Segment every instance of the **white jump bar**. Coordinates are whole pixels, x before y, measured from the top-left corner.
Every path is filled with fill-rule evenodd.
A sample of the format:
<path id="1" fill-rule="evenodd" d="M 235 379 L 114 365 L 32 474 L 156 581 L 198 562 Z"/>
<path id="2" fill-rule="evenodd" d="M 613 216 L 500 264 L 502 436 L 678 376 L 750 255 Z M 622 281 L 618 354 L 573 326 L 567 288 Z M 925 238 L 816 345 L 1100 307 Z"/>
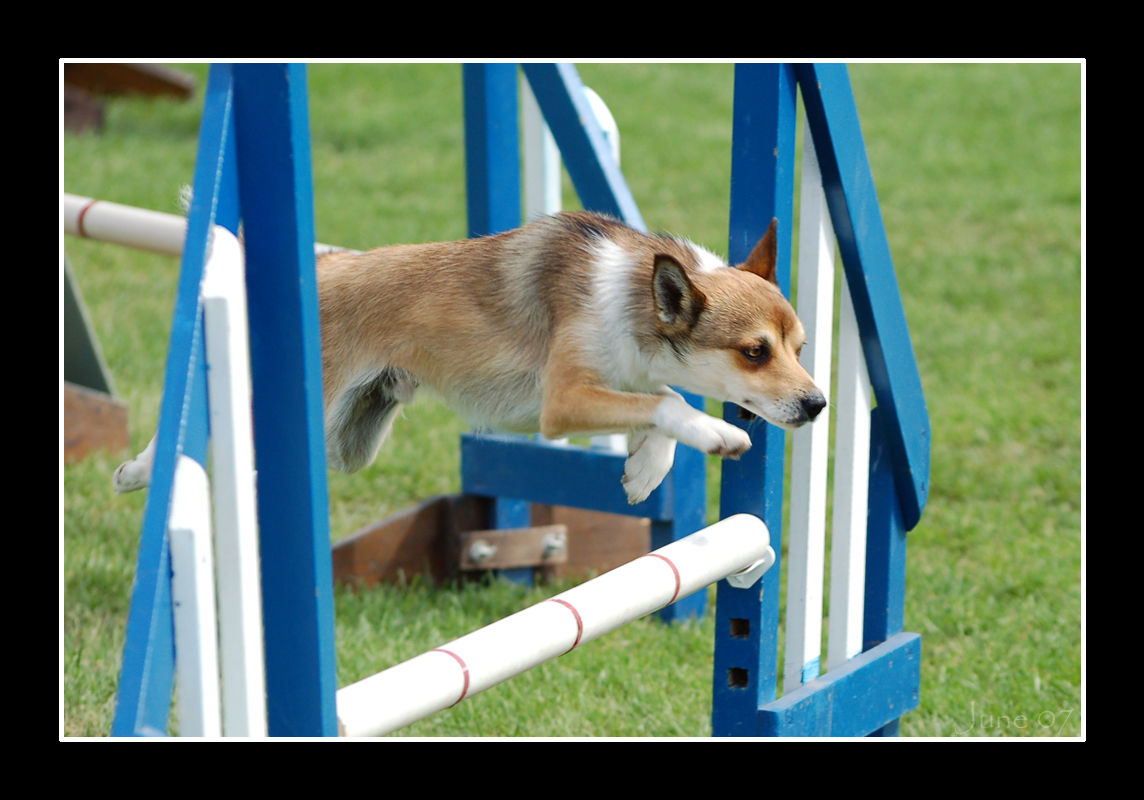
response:
<path id="1" fill-rule="evenodd" d="M 350 737 L 377 736 L 392 732 L 524 672 L 735 573 L 751 573 L 752 584 L 774 560 L 765 523 L 753 516 L 736 515 L 633 561 L 595 579 L 417 657 L 344 688 L 336 693 L 340 733 Z"/>
<path id="2" fill-rule="evenodd" d="M 184 217 L 65 193 L 63 214 L 64 232 L 68 234 L 174 256 L 182 256 L 187 221 Z M 318 243 L 314 245 L 316 255 L 345 249 Z"/>

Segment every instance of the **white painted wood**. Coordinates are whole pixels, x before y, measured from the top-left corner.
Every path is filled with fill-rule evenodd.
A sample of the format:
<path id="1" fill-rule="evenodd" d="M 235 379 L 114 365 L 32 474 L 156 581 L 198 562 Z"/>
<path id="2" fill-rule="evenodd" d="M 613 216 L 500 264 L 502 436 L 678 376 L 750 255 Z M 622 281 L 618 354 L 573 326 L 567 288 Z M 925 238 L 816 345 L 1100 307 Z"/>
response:
<path id="1" fill-rule="evenodd" d="M 495 685 L 664 606 L 732 574 L 749 569 L 769 554 L 769 531 L 760 519 L 747 515 L 736 515 L 633 561 L 606 574 L 445 645 L 337 691 L 338 724 L 345 736 L 376 736 L 391 732 Z"/>
<path id="2" fill-rule="evenodd" d="M 180 734 L 189 737 L 218 737 L 221 733 L 220 694 L 210 513 L 210 498 L 207 477 L 203 467 L 191 458 L 180 454 L 176 468 L 168 525 L 169 542 L 172 574 L 171 580 L 177 672 L 177 698 Z"/>
<path id="3" fill-rule="evenodd" d="M 825 521 L 829 436 L 829 410 L 812 422 L 792 434 L 792 451 L 788 559 L 787 635 L 784 662 L 784 693 L 818 676 L 820 670 L 825 541 Z M 800 360 L 826 397 L 830 397 L 833 320 L 834 262 L 834 239 L 812 138 L 807 127 L 804 133 L 799 238 L 798 312 L 808 336 Z"/>
<path id="4" fill-rule="evenodd" d="M 202 283 L 210 415 L 216 539 L 217 546 L 222 670 L 224 686 L 224 719 L 226 736 L 267 736 L 258 530 L 255 489 L 247 310 L 243 253 L 240 244 L 230 232 L 216 225 Z"/>
<path id="5" fill-rule="evenodd" d="M 525 220 L 530 222 L 540 217 L 560 212 L 562 205 L 561 162 L 559 150 L 547 125 L 527 79 L 522 76 L 521 85 L 523 127 L 522 134 L 524 157 Z"/>
<path id="6" fill-rule="evenodd" d="M 867 520 L 871 387 L 848 286 L 843 279 L 839 331 L 839 360 L 836 405 L 837 410 L 832 525 L 830 611 L 827 669 L 834 669 L 862 651 Z"/>

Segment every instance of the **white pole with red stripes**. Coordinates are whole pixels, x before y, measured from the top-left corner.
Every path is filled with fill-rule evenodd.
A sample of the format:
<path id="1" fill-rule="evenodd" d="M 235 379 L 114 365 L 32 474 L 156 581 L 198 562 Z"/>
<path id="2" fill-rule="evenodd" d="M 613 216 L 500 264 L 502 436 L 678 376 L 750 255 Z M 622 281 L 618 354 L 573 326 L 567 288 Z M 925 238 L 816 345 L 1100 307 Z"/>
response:
<path id="1" fill-rule="evenodd" d="M 337 712 L 343 736 L 376 736 L 392 732 L 543 663 L 726 577 L 742 588 L 754 583 L 774 561 L 766 525 L 754 516 L 736 515 L 633 561 L 595 579 L 488 626 L 347 687 L 337 692 Z"/>

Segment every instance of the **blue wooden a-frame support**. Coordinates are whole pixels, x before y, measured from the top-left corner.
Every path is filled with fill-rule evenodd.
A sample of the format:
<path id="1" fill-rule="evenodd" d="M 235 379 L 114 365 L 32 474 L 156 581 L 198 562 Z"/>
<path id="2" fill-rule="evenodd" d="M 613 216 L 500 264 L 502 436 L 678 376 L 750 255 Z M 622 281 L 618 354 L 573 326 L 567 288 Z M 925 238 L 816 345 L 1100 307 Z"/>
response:
<path id="1" fill-rule="evenodd" d="M 168 356 L 154 470 L 146 508 L 112 734 L 120 736 L 166 734 L 174 675 L 174 659 L 167 524 L 177 454 L 185 454 L 205 464 L 208 432 L 202 314 L 199 291 L 211 227 L 217 223 L 236 233 L 241 218 L 245 236 L 254 420 L 258 459 L 258 493 L 269 734 L 276 736 L 336 735 L 333 601 L 322 407 L 322 394 L 306 76 L 303 66 L 253 65 L 213 66 L 207 88 L 184 255 Z"/>

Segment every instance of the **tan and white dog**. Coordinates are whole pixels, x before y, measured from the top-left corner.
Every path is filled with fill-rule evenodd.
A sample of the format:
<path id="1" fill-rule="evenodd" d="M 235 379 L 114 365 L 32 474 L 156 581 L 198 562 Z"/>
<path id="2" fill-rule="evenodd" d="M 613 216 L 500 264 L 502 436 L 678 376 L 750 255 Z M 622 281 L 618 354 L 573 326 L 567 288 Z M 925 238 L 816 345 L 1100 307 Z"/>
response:
<path id="1" fill-rule="evenodd" d="M 331 253 L 318 260 L 327 456 L 331 468 L 350 473 L 371 464 L 401 408 L 422 387 L 433 390 L 476 427 L 557 437 L 606 433 L 631 434 L 623 484 L 630 502 L 641 502 L 660 484 L 672 466 L 676 441 L 722 457 L 738 457 L 752 445 L 744 430 L 692 408 L 671 386 L 739 405 L 748 418 L 758 415 L 782 428 L 796 428 L 817 417 L 827 400 L 797 360 L 806 336 L 796 314 L 775 283 L 776 227 L 775 221 L 743 265 L 732 269 L 710 252 L 686 240 L 641 234 L 613 219 L 591 213 L 563 213 L 499 235 L 456 242 L 384 247 L 361 254 Z M 147 451 L 115 473 L 120 492 L 145 485 L 137 476 L 151 470 Z"/>

